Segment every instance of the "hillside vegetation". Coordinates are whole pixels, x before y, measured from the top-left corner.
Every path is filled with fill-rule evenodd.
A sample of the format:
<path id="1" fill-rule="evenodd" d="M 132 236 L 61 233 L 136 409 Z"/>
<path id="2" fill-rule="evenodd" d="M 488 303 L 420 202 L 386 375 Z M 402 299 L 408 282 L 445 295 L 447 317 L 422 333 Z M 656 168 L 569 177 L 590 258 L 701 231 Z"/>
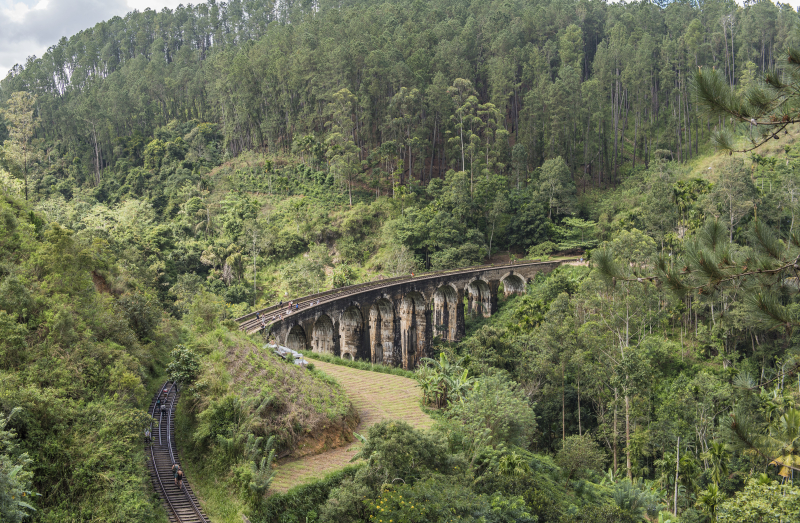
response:
<path id="1" fill-rule="evenodd" d="M 798 291 L 800 146 L 796 141 L 800 52 L 788 50 L 797 40 L 798 12 L 765 0 L 741 6 L 731 1 L 608 4 L 598 0 L 278 3 L 233 0 L 115 18 L 54 44 L 45 55 L 14 68 L 0 83 L 0 519 L 11 521 L 166 521 L 149 486 L 141 441 L 148 398 L 168 376 L 182 383 L 178 438 L 191 479 L 209 512 L 221 521 L 339 522 L 346 521 L 623 522 L 792 521 L 800 502 L 793 475 L 800 470 L 800 356 Z M 391 418 L 371 425 L 357 447 L 362 464 L 287 490 L 272 464 L 350 443 L 356 419 L 346 366 L 326 374 L 283 362 L 237 331 L 233 319 L 256 307 L 374 278 L 481 263 L 502 252 L 509 258 L 581 254 L 590 266 L 566 267 L 530 282 L 526 294 L 505 299 L 492 319 L 469 319 L 466 338 L 454 344 L 437 340 L 415 378 L 435 425 L 413 426 Z"/>
<path id="2" fill-rule="evenodd" d="M 303 445 L 331 445 L 351 439 L 356 420 L 349 401 L 336 382 L 285 363 L 240 334 L 218 326 L 225 317 L 225 306 L 216 309 L 213 301 L 194 300 L 181 322 L 165 312 L 153 284 L 152 273 L 131 250 L 122 255 L 97 229 L 74 231 L 47 220 L 21 201 L 5 195 L 0 198 L 0 401 L 0 496 L 3 521 L 23 521 L 27 513 L 39 521 L 166 521 L 166 516 L 152 493 L 143 447 L 143 432 L 150 422 L 147 410 L 153 392 L 163 381 L 165 366 L 178 364 L 178 370 L 166 368 L 190 388 L 182 399 L 192 431 L 180 446 L 203 455 L 209 469 L 242 488 L 241 499 L 248 497 L 248 480 L 232 472 L 238 465 L 248 476 L 250 463 L 268 449 L 260 438 L 274 436 L 270 448 L 287 455 Z M 181 374 L 181 361 L 195 362 L 198 372 Z"/>
<path id="3" fill-rule="evenodd" d="M 48 224 L 18 201 L 3 196 L 0 200 L 0 304 L 0 403 L 11 439 L 2 443 L 2 514 L 4 521 L 19 521 L 28 510 L 21 502 L 35 506 L 40 521 L 90 520 L 153 521 L 160 519 L 147 488 L 147 471 L 140 437 L 148 421 L 146 382 L 164 362 L 158 347 L 174 340 L 136 271 L 118 266 L 106 242 L 88 235 L 77 235 L 56 223 Z M 15 466 L 25 466 L 15 474 Z"/>

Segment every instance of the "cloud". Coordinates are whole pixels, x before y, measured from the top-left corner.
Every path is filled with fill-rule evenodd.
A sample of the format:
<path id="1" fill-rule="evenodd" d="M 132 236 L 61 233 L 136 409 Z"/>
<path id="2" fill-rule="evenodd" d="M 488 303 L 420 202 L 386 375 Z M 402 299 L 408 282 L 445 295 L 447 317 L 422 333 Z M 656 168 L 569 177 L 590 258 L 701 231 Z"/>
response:
<path id="1" fill-rule="evenodd" d="M 174 8 L 181 2 L 173 0 L 5 0 L 0 0 L 0 78 L 5 77 L 5 73 L 16 64 L 25 64 L 27 57 L 33 55 L 42 56 L 49 46 L 56 45 L 61 37 L 69 37 L 98 23 L 116 16 L 123 16 L 134 9 L 143 10 L 148 7 L 159 11 L 165 7 Z"/>

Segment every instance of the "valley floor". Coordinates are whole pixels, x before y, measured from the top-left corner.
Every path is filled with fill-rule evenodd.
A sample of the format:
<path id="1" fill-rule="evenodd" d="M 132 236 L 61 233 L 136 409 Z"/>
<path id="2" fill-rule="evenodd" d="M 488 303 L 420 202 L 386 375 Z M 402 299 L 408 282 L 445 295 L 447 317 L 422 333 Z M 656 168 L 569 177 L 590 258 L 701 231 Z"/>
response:
<path id="1" fill-rule="evenodd" d="M 383 420 L 398 420 L 407 422 L 413 427 L 419 429 L 428 429 L 434 421 L 423 411 L 419 403 L 422 395 L 418 385 L 414 380 L 399 376 L 361 370 L 314 360 L 314 366 L 337 380 L 345 390 L 359 414 L 360 422 L 356 430 L 358 434 L 366 434 L 370 426 Z M 313 479 L 321 478 L 329 473 L 346 466 L 355 454 L 360 443 L 356 441 L 345 446 L 322 453 L 279 464 L 272 485 L 272 491 L 285 492 L 295 486 L 306 483 Z"/>

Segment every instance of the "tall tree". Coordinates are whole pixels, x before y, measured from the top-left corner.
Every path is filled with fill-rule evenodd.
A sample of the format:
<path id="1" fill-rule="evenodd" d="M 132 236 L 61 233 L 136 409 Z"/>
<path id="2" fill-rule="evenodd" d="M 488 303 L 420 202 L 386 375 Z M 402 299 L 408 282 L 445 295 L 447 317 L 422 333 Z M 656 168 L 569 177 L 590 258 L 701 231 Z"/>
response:
<path id="1" fill-rule="evenodd" d="M 540 192 L 545 199 L 549 209 L 548 217 L 552 219 L 554 209 L 557 215 L 561 212 L 567 212 L 571 210 L 575 199 L 575 184 L 569 169 L 562 157 L 558 157 L 546 161 L 539 170 L 539 182 Z"/>
<path id="2" fill-rule="evenodd" d="M 3 146 L 5 154 L 23 175 L 25 191 L 25 199 L 29 200 L 28 188 L 29 170 L 35 154 L 33 144 L 34 133 L 38 122 L 34 116 L 36 100 L 35 96 L 27 92 L 18 91 L 12 94 L 5 110 L 0 110 L 0 114 L 6 119 L 10 138 L 4 142 Z"/>

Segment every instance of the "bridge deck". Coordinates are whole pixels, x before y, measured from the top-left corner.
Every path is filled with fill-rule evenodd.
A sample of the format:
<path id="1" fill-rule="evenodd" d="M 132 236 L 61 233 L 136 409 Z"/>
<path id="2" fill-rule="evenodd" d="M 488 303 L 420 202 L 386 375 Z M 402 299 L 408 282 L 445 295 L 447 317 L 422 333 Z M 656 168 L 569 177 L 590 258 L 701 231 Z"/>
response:
<path id="1" fill-rule="evenodd" d="M 524 261 L 512 264 L 486 265 L 416 274 L 414 277 L 404 276 L 373 281 L 335 289 L 299 298 L 293 300 L 293 304 L 299 305 L 301 311 L 311 306 L 321 305 L 348 296 L 357 295 L 364 292 L 388 288 L 412 282 L 422 282 L 433 279 L 481 272 L 489 270 L 517 270 L 539 265 L 544 266 L 550 265 L 556 260 L 544 262 L 536 260 L 532 261 Z M 252 312 L 236 319 L 239 324 L 239 328 L 250 334 L 257 332 L 270 325 L 292 314 L 287 303 L 282 306 L 275 305 Z M 571 257 L 562 261 L 572 260 Z"/>

